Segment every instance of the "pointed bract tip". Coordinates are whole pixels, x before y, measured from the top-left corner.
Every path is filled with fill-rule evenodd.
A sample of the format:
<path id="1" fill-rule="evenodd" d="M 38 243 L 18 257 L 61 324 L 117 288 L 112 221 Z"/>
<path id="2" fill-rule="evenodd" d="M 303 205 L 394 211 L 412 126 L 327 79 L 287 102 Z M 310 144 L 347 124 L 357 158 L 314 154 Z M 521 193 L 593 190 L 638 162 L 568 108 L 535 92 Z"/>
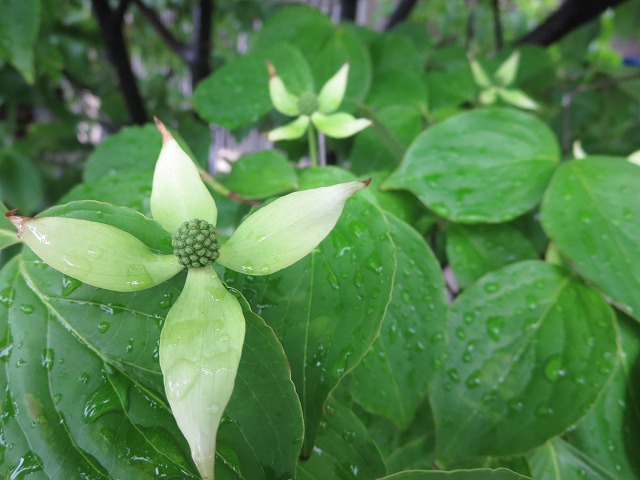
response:
<path id="1" fill-rule="evenodd" d="M 29 219 L 29 217 L 24 217 L 16 215 L 17 209 L 8 211 L 4 214 L 18 230 L 17 234 L 19 238 L 24 230 L 24 225 L 25 221 Z"/>
<path id="2" fill-rule="evenodd" d="M 273 64 L 268 60 L 266 60 L 266 64 L 269 74 L 270 78 L 277 76 L 277 73 L 275 68 Z"/>
<path id="3" fill-rule="evenodd" d="M 5 213 L 5 217 L 9 218 L 17 214 L 18 210 L 19 209 L 13 209 L 6 212 Z"/>
<path id="4" fill-rule="evenodd" d="M 164 124 L 158 117 L 154 116 L 154 120 L 157 128 L 160 133 L 161 133 L 162 137 L 163 143 L 165 143 L 173 139 L 174 138 L 172 134 L 171 134 Z"/>
<path id="5" fill-rule="evenodd" d="M 365 187 L 369 186 L 372 180 L 372 178 L 368 178 L 367 180 L 363 180 L 362 183 L 364 183 Z"/>

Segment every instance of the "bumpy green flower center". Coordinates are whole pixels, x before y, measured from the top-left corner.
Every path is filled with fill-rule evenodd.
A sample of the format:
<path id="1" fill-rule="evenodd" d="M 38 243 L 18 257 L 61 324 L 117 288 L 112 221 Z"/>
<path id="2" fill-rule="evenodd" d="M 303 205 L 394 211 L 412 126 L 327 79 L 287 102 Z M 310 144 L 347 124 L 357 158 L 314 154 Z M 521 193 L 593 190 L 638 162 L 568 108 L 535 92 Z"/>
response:
<path id="1" fill-rule="evenodd" d="M 310 115 L 317 111 L 318 107 L 318 103 L 317 96 L 312 92 L 304 92 L 299 96 L 298 101 L 298 108 L 301 115 Z"/>
<path id="2" fill-rule="evenodd" d="M 187 267 L 194 268 L 199 268 L 212 264 L 219 256 L 220 243 L 218 235 L 214 226 L 203 220 L 198 219 L 194 219 L 183 223 L 172 237 L 172 245 L 174 249 L 173 253 L 178 259 L 179 263 Z"/>

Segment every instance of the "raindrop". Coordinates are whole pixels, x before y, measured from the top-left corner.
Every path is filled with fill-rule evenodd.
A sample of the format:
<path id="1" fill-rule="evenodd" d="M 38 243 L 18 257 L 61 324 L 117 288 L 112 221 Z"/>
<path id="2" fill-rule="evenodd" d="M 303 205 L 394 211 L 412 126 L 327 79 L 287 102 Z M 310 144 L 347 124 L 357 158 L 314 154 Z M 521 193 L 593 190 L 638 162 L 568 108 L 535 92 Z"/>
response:
<path id="1" fill-rule="evenodd" d="M 479 370 L 475 370 L 477 371 L 472 372 L 465 382 L 465 384 L 469 389 L 475 388 L 481 385 L 482 381 L 482 372 Z"/>
<path id="2" fill-rule="evenodd" d="M 508 405 L 509 409 L 515 412 L 517 412 L 522 411 L 524 407 L 524 403 L 520 400 L 516 399 L 512 399 L 508 401 Z"/>
<path id="3" fill-rule="evenodd" d="M 362 236 L 366 231 L 366 226 L 363 222 L 359 221 L 355 220 L 357 221 L 352 221 L 349 225 L 349 229 L 350 231 L 354 236 L 358 238 Z"/>
<path id="4" fill-rule="evenodd" d="M 82 285 L 82 282 L 72 277 L 66 276 L 68 275 L 63 275 L 62 280 L 62 295 L 66 297 L 72 293 L 78 288 Z"/>
<path id="5" fill-rule="evenodd" d="M 110 323 L 105 321 L 103 321 L 98 324 L 98 331 L 103 334 L 107 332 L 108 331 L 110 327 Z"/>
<path id="6" fill-rule="evenodd" d="M 548 403 L 544 402 L 542 402 L 536 409 L 536 415 L 540 416 L 544 416 L 553 414 L 553 410 L 549 405 Z"/>
<path id="7" fill-rule="evenodd" d="M 463 322 L 466 324 L 471 324 L 474 320 L 476 316 L 477 315 L 473 312 L 465 312 L 463 316 Z"/>
<path id="8" fill-rule="evenodd" d="M 170 307 L 172 301 L 173 295 L 171 292 L 167 292 L 162 295 L 162 298 L 160 302 L 160 308 L 165 309 Z"/>
<path id="9" fill-rule="evenodd" d="M 85 372 L 79 376 L 79 381 L 84 384 L 87 384 L 90 378 L 90 377 L 89 373 Z"/>
<path id="10" fill-rule="evenodd" d="M 497 292 L 500 288 L 500 284 L 493 282 L 489 282 L 485 283 L 484 288 L 485 292 L 489 293 L 493 293 Z"/>
<path id="11" fill-rule="evenodd" d="M 27 304 L 21 304 L 20 307 L 21 312 L 25 314 L 30 314 L 34 312 L 35 308 L 33 305 Z"/>
<path id="12" fill-rule="evenodd" d="M 457 327 L 455 330 L 455 334 L 458 339 L 462 340 L 466 338 L 466 333 L 463 327 Z"/>
<path id="13" fill-rule="evenodd" d="M 134 291 L 139 290 L 145 289 L 153 284 L 153 280 L 144 266 L 140 264 L 130 264 L 127 270 L 127 278 L 126 282 L 129 288 Z"/>
<path id="14" fill-rule="evenodd" d="M 41 357 L 41 363 L 44 368 L 50 372 L 52 368 L 54 363 L 54 352 L 51 348 L 47 348 L 43 350 Z"/>
<path id="15" fill-rule="evenodd" d="M 544 372 L 545 376 L 549 381 L 554 382 L 558 380 L 562 377 L 566 375 L 566 370 L 564 370 L 563 365 L 562 359 L 560 355 L 554 355 L 548 359 L 546 363 L 544 368 Z"/>
<path id="16" fill-rule="evenodd" d="M 495 341 L 499 341 L 501 336 L 505 321 L 504 317 L 500 316 L 493 316 L 488 319 L 486 325 L 486 330 L 489 336 Z"/>
<path id="17" fill-rule="evenodd" d="M 453 368 L 447 371 L 447 373 L 448 377 L 455 383 L 459 383 L 460 381 L 460 376 L 458 371 L 454 368 Z"/>
<path id="18" fill-rule="evenodd" d="M 444 333 L 440 332 L 436 332 L 438 333 L 434 333 L 430 338 L 430 342 L 434 344 L 444 341 L 445 337 Z"/>
<path id="19" fill-rule="evenodd" d="M 11 288 L 10 287 L 5 289 L 0 292 L 0 304 L 1 304 L 5 307 L 10 307 L 13 303 L 13 292 Z"/>

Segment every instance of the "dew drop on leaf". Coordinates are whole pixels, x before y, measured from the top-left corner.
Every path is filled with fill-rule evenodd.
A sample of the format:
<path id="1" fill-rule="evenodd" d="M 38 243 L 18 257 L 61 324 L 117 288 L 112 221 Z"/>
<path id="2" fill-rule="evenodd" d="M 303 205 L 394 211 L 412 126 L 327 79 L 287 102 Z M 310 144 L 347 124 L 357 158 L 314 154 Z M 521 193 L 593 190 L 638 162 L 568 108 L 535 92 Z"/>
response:
<path id="1" fill-rule="evenodd" d="M 48 371 L 51 371 L 52 368 L 54 363 L 54 352 L 51 348 L 47 348 L 45 349 L 44 349 L 41 355 L 41 363 L 44 368 Z"/>
<path id="2" fill-rule="evenodd" d="M 160 308 L 161 308 L 165 309 L 170 307 L 172 301 L 173 295 L 171 292 L 167 292 L 162 295 L 162 298 L 160 302 Z"/>
<path id="3" fill-rule="evenodd" d="M 21 305 L 20 306 L 20 311 L 25 314 L 30 314 L 34 312 L 35 308 L 33 305 L 27 304 L 23 304 Z"/>
<path id="4" fill-rule="evenodd" d="M 505 321 L 504 317 L 498 316 L 492 316 L 487 320 L 486 325 L 486 330 L 488 334 L 493 340 L 498 341 L 500 340 Z"/>
<path id="5" fill-rule="evenodd" d="M 558 380 L 567 374 L 563 367 L 562 359 L 560 355 L 554 355 L 548 359 L 545 365 L 544 372 L 545 376 L 549 381 L 554 382 Z"/>
<path id="6" fill-rule="evenodd" d="M 475 388 L 481 385 L 482 381 L 482 372 L 479 370 L 474 370 L 476 371 L 472 372 L 465 382 L 465 384 L 469 389 Z"/>
<path id="7" fill-rule="evenodd" d="M 82 282 L 72 277 L 66 276 L 68 275 L 63 275 L 62 280 L 62 296 L 67 297 L 83 284 Z"/>
<path id="8" fill-rule="evenodd" d="M 98 331 L 103 334 L 107 332 L 108 331 L 110 327 L 110 323 L 105 321 L 103 321 L 98 324 Z"/>

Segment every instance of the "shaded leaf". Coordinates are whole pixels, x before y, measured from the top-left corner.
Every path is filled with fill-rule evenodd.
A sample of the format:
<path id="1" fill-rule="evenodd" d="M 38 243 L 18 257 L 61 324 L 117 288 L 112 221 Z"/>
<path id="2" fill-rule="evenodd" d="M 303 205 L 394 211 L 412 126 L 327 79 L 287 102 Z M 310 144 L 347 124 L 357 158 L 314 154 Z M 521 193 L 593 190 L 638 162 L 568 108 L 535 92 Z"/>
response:
<path id="1" fill-rule="evenodd" d="M 4 0 L 2 4 L 2 15 L 0 15 L 0 55 L 5 52 L 11 62 L 29 83 L 34 83 L 34 49 L 40 26 L 41 14 L 40 0 Z"/>
<path id="2" fill-rule="evenodd" d="M 490 108 L 460 114 L 432 127 L 419 136 L 408 149 L 400 166 L 385 182 L 385 188 L 405 188 L 415 193 L 425 205 L 440 215 L 460 223 L 499 223 L 507 221 L 533 208 L 539 201 L 558 160 L 559 148 L 551 130 L 536 117 L 514 110 L 502 108 Z"/>
<path id="3" fill-rule="evenodd" d="M 525 480 L 531 478 L 516 473 L 510 470 L 503 468 L 493 470 L 489 469 L 476 469 L 448 471 L 414 471 L 400 472 L 383 478 L 385 480 Z"/>
<path id="4" fill-rule="evenodd" d="M 11 223 L 5 215 L 7 209 L 4 204 L 0 201 L 0 250 L 12 245 L 16 244 L 20 242 L 19 238 L 17 236 L 15 227 Z"/>
<path id="5" fill-rule="evenodd" d="M 265 150 L 259 152 L 243 155 L 233 165 L 232 171 L 223 181 L 226 187 L 246 198 L 255 199 L 265 198 L 293 190 L 297 184 L 297 177 L 294 168 L 283 155 L 273 150 Z"/>
<path id="6" fill-rule="evenodd" d="M 565 430 L 586 414 L 611 376 L 616 364 L 616 332 L 612 310 L 596 292 L 567 276 L 557 267 L 538 261 L 524 261 L 486 275 L 455 300 L 451 307 L 446 335 L 447 351 L 430 390 L 437 431 L 437 453 L 440 458 L 469 457 L 483 455 L 511 455 L 523 453 Z"/>

